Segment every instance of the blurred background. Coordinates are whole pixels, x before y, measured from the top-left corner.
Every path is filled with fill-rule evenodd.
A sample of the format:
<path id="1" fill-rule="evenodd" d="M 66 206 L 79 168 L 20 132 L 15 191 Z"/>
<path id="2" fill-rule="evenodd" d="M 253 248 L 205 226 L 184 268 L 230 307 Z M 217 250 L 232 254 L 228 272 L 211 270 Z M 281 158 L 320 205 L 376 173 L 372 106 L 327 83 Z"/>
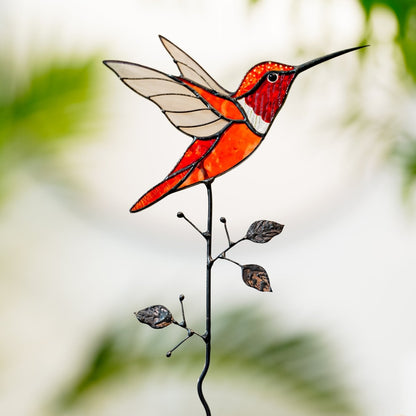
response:
<path id="1" fill-rule="evenodd" d="M 104 59 L 117 59 L 141 63 L 177 75 L 177 69 L 157 37 L 161 33 L 186 51 L 224 87 L 234 91 L 250 66 L 267 59 L 295 65 L 331 52 L 368 43 L 372 47 L 339 57 L 302 74 L 294 83 L 286 103 L 262 146 L 246 162 L 214 182 L 215 248 L 218 253 L 227 243 L 218 217 L 226 216 L 232 239 L 239 239 L 255 219 L 270 219 L 286 225 L 283 233 L 265 246 L 246 243 L 234 248 L 232 258 L 242 263 L 260 263 L 268 272 L 274 293 L 258 293 L 243 285 L 238 268 L 229 262 L 216 263 L 213 279 L 213 362 L 205 383 L 205 394 L 214 415 L 320 415 L 411 416 L 416 414 L 416 310 L 415 295 L 416 199 L 416 6 L 412 0 L 279 0 L 201 1 L 181 0 L 57 1 L 1 0 L 0 11 L 0 414 L 11 416 L 102 416 L 120 414 L 203 415 L 196 391 L 196 380 L 203 366 L 204 347 L 199 339 L 191 339 L 167 361 L 164 353 L 186 334 L 177 327 L 158 332 L 137 324 L 132 312 L 153 304 L 165 304 L 180 320 L 179 294 L 184 292 L 188 326 L 203 333 L 205 241 L 175 214 L 181 210 L 202 228 L 205 222 L 206 198 L 203 185 L 175 194 L 136 216 L 127 211 L 140 195 L 164 178 L 188 145 L 190 139 L 172 127 L 155 105 L 130 91 L 100 62 Z"/>

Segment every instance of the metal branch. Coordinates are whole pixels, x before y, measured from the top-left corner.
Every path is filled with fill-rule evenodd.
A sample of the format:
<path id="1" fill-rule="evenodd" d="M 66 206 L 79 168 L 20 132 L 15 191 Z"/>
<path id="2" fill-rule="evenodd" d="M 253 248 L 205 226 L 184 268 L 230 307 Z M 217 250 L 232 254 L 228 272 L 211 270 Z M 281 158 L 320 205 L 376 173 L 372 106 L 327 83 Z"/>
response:
<path id="1" fill-rule="evenodd" d="M 181 306 L 182 317 L 183 319 L 182 323 L 179 325 L 182 326 L 185 328 L 187 327 L 186 322 L 184 311 L 183 301 L 185 298 L 185 297 L 182 293 L 179 297 L 179 299 Z"/>
<path id="2" fill-rule="evenodd" d="M 179 299 L 181 306 L 182 318 L 182 322 L 177 322 L 176 320 L 172 320 L 171 322 L 176 325 L 186 330 L 188 334 L 187 337 L 180 342 L 173 348 L 166 353 L 166 356 L 169 358 L 173 352 L 174 351 L 181 345 L 191 337 L 194 335 L 196 335 L 201 338 L 205 343 L 205 337 L 194 331 L 190 328 L 187 327 L 183 303 L 185 297 L 182 293 L 180 296 L 179 294 Z"/>
<path id="3" fill-rule="evenodd" d="M 217 255 L 212 261 L 213 263 L 219 259 L 227 259 L 225 255 L 230 249 L 234 247 L 241 242 L 246 240 L 247 239 L 246 237 L 242 237 L 242 238 L 238 240 L 235 242 L 231 242 L 231 243 L 228 248 L 227 248 Z"/>
<path id="4" fill-rule="evenodd" d="M 235 261 L 231 259 L 224 256 L 219 258 L 222 258 L 220 259 L 226 260 L 235 264 L 239 266 L 240 267 L 242 267 L 242 265 Z"/>
<path id="5" fill-rule="evenodd" d="M 195 230 L 205 238 L 205 233 L 204 233 L 194 224 L 187 218 L 183 212 L 178 212 L 177 215 L 178 218 L 182 218 L 186 220 Z"/>
<path id="6" fill-rule="evenodd" d="M 177 344 L 176 346 L 166 353 L 166 357 L 168 357 L 169 358 L 174 351 L 181 345 L 191 337 L 195 334 L 193 331 L 188 329 L 188 333 L 187 337 Z"/>
<path id="7" fill-rule="evenodd" d="M 228 242 L 229 246 L 233 245 L 232 244 L 229 234 L 228 228 L 227 226 L 226 219 L 225 217 L 221 217 L 220 220 L 220 222 L 224 224 L 224 227 Z"/>

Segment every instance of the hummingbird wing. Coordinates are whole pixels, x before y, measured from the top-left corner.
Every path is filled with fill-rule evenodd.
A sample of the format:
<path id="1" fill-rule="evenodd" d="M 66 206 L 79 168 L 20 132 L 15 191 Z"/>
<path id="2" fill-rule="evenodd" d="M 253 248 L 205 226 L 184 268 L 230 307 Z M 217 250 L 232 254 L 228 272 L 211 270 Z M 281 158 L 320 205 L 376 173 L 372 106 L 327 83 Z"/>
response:
<path id="1" fill-rule="evenodd" d="M 182 50 L 170 41 L 164 37 L 159 35 L 159 37 L 163 45 L 172 57 L 178 68 L 183 78 L 185 78 L 209 90 L 212 90 L 225 96 L 230 96 L 231 93 L 219 85 L 201 66 Z"/>
<path id="2" fill-rule="evenodd" d="M 222 137 L 234 128 L 240 129 L 245 127 L 245 115 L 229 92 L 220 86 L 205 70 L 184 52 L 165 38 L 160 37 L 163 44 L 173 58 L 181 73 L 181 77 L 172 76 L 142 65 L 121 61 L 103 61 L 107 66 L 128 86 L 136 92 L 155 103 L 174 126 L 184 133 L 190 135 L 194 139 L 178 163 L 165 179 L 142 196 L 129 211 L 137 212 L 157 202 L 166 196 L 176 191 L 213 177 L 232 167 L 244 157 L 233 151 L 237 159 L 228 165 L 216 167 L 218 155 L 214 155 L 214 160 L 210 164 L 210 170 L 204 166 L 204 160 L 211 155 Z M 238 134 L 241 140 L 246 140 L 246 134 Z M 227 145 L 226 154 L 231 153 Z"/>
<path id="3" fill-rule="evenodd" d="M 139 94 L 155 103 L 174 126 L 184 133 L 194 138 L 204 139 L 219 134 L 229 126 L 233 120 L 243 120 L 244 116 L 235 104 L 232 98 L 220 97 L 184 79 L 178 78 L 139 64 L 113 60 L 107 60 L 103 63 L 110 68 L 121 80 L 126 85 Z"/>

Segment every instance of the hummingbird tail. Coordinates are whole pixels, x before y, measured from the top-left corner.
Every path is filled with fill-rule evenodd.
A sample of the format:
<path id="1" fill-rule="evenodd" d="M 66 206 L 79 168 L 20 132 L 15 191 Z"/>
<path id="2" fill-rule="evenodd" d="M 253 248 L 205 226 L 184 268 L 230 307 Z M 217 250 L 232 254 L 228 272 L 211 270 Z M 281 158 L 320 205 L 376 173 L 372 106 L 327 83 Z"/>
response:
<path id="1" fill-rule="evenodd" d="M 187 176 L 191 168 L 182 170 L 173 175 L 169 175 L 166 179 L 151 189 L 145 194 L 134 204 L 130 210 L 131 214 L 142 210 L 152 205 L 171 193 L 176 191 L 179 186 Z"/>

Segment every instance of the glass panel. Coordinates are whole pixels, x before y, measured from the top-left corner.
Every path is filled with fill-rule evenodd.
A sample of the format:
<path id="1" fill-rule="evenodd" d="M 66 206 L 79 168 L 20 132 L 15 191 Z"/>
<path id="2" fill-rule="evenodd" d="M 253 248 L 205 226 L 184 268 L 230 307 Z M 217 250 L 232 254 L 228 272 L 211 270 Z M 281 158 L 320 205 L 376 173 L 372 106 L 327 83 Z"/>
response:
<path id="1" fill-rule="evenodd" d="M 149 97 L 157 95 L 174 94 L 179 94 L 191 96 L 195 97 L 194 93 L 184 86 L 176 82 L 171 80 L 153 79 L 125 79 L 124 82 L 133 89 L 140 94 Z"/>
<path id="2" fill-rule="evenodd" d="M 165 180 L 153 188 L 140 198 L 130 210 L 132 212 L 136 212 L 156 202 L 168 193 L 185 177 L 189 170 L 178 173 L 173 177 Z"/>
<path id="3" fill-rule="evenodd" d="M 119 61 L 103 61 L 109 67 L 121 78 L 156 78 L 160 79 L 171 80 L 168 76 L 158 71 L 136 64 L 127 62 Z"/>
<path id="4" fill-rule="evenodd" d="M 206 110 L 201 110 L 189 112 L 166 112 L 165 114 L 172 123 L 177 126 L 187 127 L 188 126 L 194 126 L 212 122 L 217 120 L 220 118 L 214 112 L 208 109 L 204 109 Z"/>
<path id="5" fill-rule="evenodd" d="M 189 79 L 194 81 L 208 88 L 219 92 L 225 95 L 229 95 L 229 92 L 222 88 L 205 70 L 188 55 L 183 51 L 175 45 L 165 38 L 161 37 L 160 38 L 163 44 L 169 53 L 173 58 L 183 76 L 189 77 Z M 186 70 L 186 76 L 184 72 L 181 71 Z M 191 68 L 191 71 L 188 69 L 185 67 Z M 200 81 L 203 80 L 203 83 Z"/>
<path id="6" fill-rule="evenodd" d="M 184 132 L 190 135 L 197 137 L 208 137 L 218 133 L 225 127 L 229 124 L 229 121 L 222 119 L 217 120 L 217 121 L 207 124 L 201 126 L 189 127 L 180 127 L 179 129 Z"/>
<path id="7" fill-rule="evenodd" d="M 211 90 L 215 88 L 213 86 L 214 83 L 209 83 L 204 77 L 203 79 L 203 74 L 199 74 L 192 68 L 180 62 L 177 62 L 177 65 L 183 77 L 193 81 L 202 86 L 207 88 Z"/>
<path id="8" fill-rule="evenodd" d="M 234 167 L 251 154 L 260 143 L 263 138 L 253 133 L 244 123 L 239 124 L 233 124 L 222 134 L 221 139 L 216 141 L 209 151 L 206 152 L 206 156 L 200 161 L 196 167 L 178 188 L 183 189 L 205 179 L 212 178 L 225 172 Z"/>
<path id="9" fill-rule="evenodd" d="M 165 111 L 182 111 L 187 112 L 189 111 L 206 109 L 205 104 L 201 100 L 197 98 L 184 95 L 164 95 L 156 96 L 149 98 Z"/>
<path id="10" fill-rule="evenodd" d="M 170 174 L 177 172 L 182 169 L 186 168 L 197 163 L 197 162 L 208 154 L 210 150 L 216 143 L 217 139 L 201 140 L 195 140 L 188 148 L 184 154 L 181 159 L 175 167 Z"/>

